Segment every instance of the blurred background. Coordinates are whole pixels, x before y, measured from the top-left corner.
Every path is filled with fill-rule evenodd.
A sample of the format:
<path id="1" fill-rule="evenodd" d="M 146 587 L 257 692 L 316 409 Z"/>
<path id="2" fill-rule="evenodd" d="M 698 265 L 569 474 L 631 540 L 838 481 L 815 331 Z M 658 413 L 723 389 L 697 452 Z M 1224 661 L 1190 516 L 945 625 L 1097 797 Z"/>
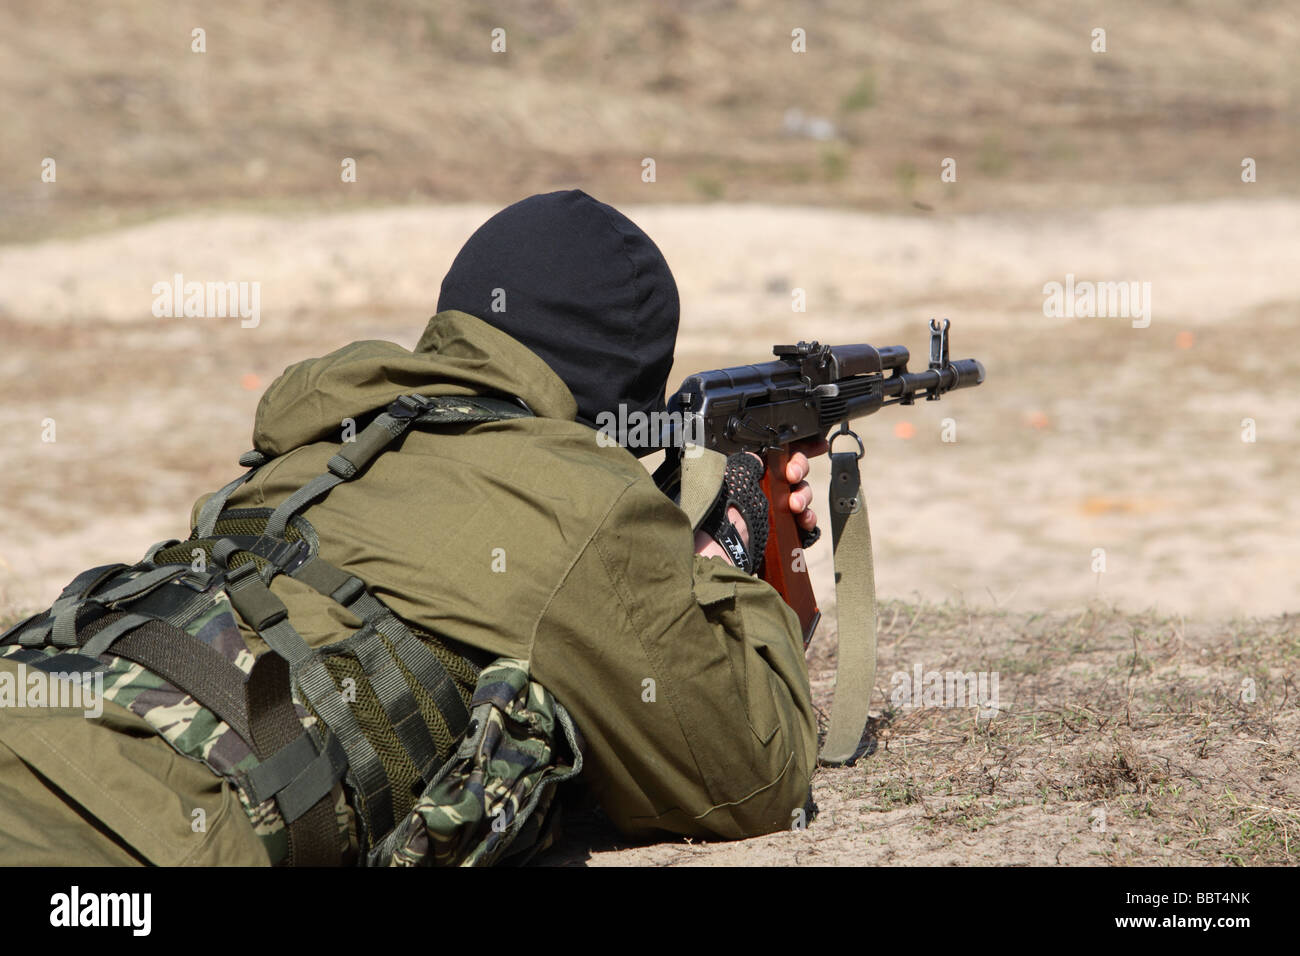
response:
<path id="1" fill-rule="evenodd" d="M 1077 608 L 1095 600 L 1211 619 L 1295 611 L 1300 602 L 1300 507 L 1296 498 L 1300 297 L 1300 7 L 1286 2 L 759 3 L 372 2 L 9 2 L 0 7 L 0 454 L 0 609 L 6 616 L 47 605 L 81 568 L 139 558 L 152 541 L 186 535 L 190 502 L 236 475 L 259 395 L 288 363 L 367 337 L 413 345 L 434 308 L 442 275 L 464 239 L 495 209 L 536 191 L 578 187 L 627 211 L 663 248 L 682 289 L 682 325 L 673 384 L 693 370 L 763 360 L 774 343 L 806 339 L 908 346 L 923 366 L 930 317 L 952 318 L 952 357 L 980 357 L 989 371 L 983 387 L 859 422 L 882 596 L 1030 611 Z M 179 273 L 188 281 L 258 282 L 261 320 L 154 317 L 152 285 Z M 1151 283 L 1151 325 L 1136 329 L 1126 317 L 1046 317 L 1044 284 L 1077 281 Z M 813 569 L 829 597 L 828 548 Z"/>

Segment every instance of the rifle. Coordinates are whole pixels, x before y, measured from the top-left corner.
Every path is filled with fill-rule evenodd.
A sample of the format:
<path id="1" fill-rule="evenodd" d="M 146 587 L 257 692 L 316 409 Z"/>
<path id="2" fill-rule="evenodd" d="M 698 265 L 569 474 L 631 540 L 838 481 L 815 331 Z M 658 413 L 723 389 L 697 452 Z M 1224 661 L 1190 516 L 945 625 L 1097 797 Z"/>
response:
<path id="1" fill-rule="evenodd" d="M 785 477 L 792 442 L 827 437 L 836 425 L 841 426 L 830 442 L 843 435 L 857 440 L 859 461 L 864 453 L 862 441 L 849 427 L 849 422 L 891 405 L 912 405 L 919 395 L 932 402 L 948 391 L 980 385 L 986 376 L 983 365 L 975 359 L 949 360 L 948 319 L 930 321 L 930 358 L 926 371 L 908 372 L 909 352 L 904 346 L 875 347 L 865 344 L 833 346 L 810 342 L 774 346 L 776 361 L 702 372 L 687 377 L 667 402 L 669 429 L 681 428 L 683 434 L 669 437 L 670 454 L 654 478 L 664 492 L 675 499 L 680 495 L 682 457 L 689 441 L 725 455 L 746 451 L 758 453 L 767 464 L 762 488 L 769 501 L 770 526 L 761 573 L 799 616 L 806 648 L 821 617 L 804 560 L 786 561 L 784 555 L 798 556 L 818 535 L 801 533 L 788 506 L 788 494 L 773 494 L 774 489 L 790 489 Z M 832 488 L 832 518 L 861 507 L 856 484 L 848 474 L 836 474 L 848 488 Z"/>

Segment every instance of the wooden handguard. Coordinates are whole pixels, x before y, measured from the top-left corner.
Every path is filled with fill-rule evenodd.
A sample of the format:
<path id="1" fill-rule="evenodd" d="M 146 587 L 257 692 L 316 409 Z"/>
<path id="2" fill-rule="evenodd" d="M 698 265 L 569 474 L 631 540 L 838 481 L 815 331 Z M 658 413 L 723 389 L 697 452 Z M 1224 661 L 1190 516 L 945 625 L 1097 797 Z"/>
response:
<path id="1" fill-rule="evenodd" d="M 810 642 L 820 617 L 808 570 L 807 558 L 802 549 L 799 531 L 789 505 L 791 486 L 786 479 L 789 452 L 787 447 L 778 447 L 765 452 L 766 469 L 761 485 L 769 504 L 769 532 L 761 575 L 799 616 L 805 649 Z"/>

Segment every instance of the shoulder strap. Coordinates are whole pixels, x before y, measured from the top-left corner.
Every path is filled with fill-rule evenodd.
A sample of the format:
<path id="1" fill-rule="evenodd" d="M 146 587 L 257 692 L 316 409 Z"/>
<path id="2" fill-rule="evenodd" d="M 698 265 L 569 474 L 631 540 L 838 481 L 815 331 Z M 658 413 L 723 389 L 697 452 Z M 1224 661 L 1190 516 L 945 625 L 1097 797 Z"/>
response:
<path id="1" fill-rule="evenodd" d="M 850 764 L 860 755 L 862 737 L 866 726 L 876 670 L 877 610 L 870 529 L 857 456 L 854 452 L 831 453 L 830 508 L 837 605 L 838 649 L 835 692 L 832 704 L 830 726 L 819 756 L 819 763 L 830 766 Z M 700 455 L 682 454 L 680 464 L 680 505 L 696 529 L 716 499 L 726 462 L 725 455 L 699 448 Z"/>
<path id="2" fill-rule="evenodd" d="M 282 538 L 287 523 L 292 516 L 339 484 L 355 477 L 413 424 L 440 425 L 490 422 L 532 416 L 530 411 L 507 400 L 469 396 L 460 397 L 407 395 L 399 397 L 351 442 L 345 443 L 327 464 L 327 472 L 314 478 L 278 506 L 267 523 L 266 534 Z"/>
<path id="3" fill-rule="evenodd" d="M 830 505 L 836 586 L 838 637 L 836 683 L 829 728 L 818 760 L 823 764 L 831 766 L 851 764 L 860 754 L 875 678 L 876 664 L 877 610 L 870 531 L 857 456 L 854 452 L 833 453 L 831 459 Z"/>
<path id="4" fill-rule="evenodd" d="M 227 592 L 240 617 L 287 663 L 292 680 L 342 748 L 370 838 L 379 839 L 395 826 L 393 786 L 382 760 L 316 652 L 307 645 L 287 617 L 287 608 L 268 588 L 275 573 L 286 573 L 338 602 L 366 623 L 349 641 L 400 747 L 425 782 L 436 774 L 438 750 L 403 674 L 408 672 L 432 700 L 452 741 L 460 737 L 470 720 L 454 682 L 441 662 L 386 605 L 368 593 L 364 582 L 316 556 L 292 565 L 270 559 L 264 575 L 251 560 L 230 569 L 230 558 L 249 546 L 225 537 L 212 548 L 213 561 L 226 570 Z M 413 425 L 435 426 L 482 423 L 532 416 L 526 408 L 507 400 L 474 396 L 406 396 L 399 397 L 350 442 L 344 443 L 327 464 L 327 471 L 312 479 L 277 506 L 267 520 L 262 540 L 279 541 L 297 514 L 341 483 L 355 479 Z M 264 556 L 275 552 L 260 548 Z"/>

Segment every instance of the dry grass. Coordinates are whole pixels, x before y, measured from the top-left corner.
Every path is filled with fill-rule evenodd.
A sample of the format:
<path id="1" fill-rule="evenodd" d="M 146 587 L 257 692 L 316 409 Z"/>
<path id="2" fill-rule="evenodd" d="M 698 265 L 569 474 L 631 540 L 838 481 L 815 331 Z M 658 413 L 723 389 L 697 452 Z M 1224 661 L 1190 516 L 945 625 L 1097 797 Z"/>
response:
<path id="1" fill-rule="evenodd" d="M 845 206 L 910 213 L 1081 206 L 1241 195 L 1241 157 L 1255 157 L 1261 171 L 1252 196 L 1293 192 L 1300 168 L 1296 137 L 1300 76 L 1290 67 L 1300 36 L 1300 13 L 1282 0 L 1227 7 L 1209 0 L 1158 0 L 1138 5 L 1111 0 L 1073 11 L 1050 2 L 959 4 L 930 0 L 873 6 L 842 0 L 777 8 L 757 1 L 596 5 L 568 0 L 504 4 L 418 0 L 234 2 L 224 4 L 129 2 L 90 8 L 70 0 L 23 0 L 0 9 L 0 97 L 7 131 L 0 143 L 0 238 L 13 240 L 108 226 L 195 208 L 319 209 L 424 199 L 504 202 L 537 190 L 578 185 L 615 203 L 717 199 Z M 41 184 L 39 162 L 48 155 L 59 163 L 57 185 Z M 958 182 L 939 183 L 942 158 L 958 159 Z M 339 181 L 343 156 L 360 163 L 355 185 Z M 654 185 L 641 182 L 641 160 L 649 155 L 659 164 Z M 507 53 L 490 52 L 492 28 L 507 30 Z M 1107 29 L 1108 52 L 1091 52 L 1091 30 Z M 193 28 L 206 29 L 207 53 L 189 51 Z M 807 53 L 791 52 L 791 30 L 806 30 Z M 829 123 L 825 140 L 811 135 L 815 119 Z M 804 116 L 788 127 L 788 109 Z"/>
<path id="2" fill-rule="evenodd" d="M 869 730 L 873 750 L 853 767 L 820 770 L 813 782 L 819 813 L 807 829 L 735 843 L 676 842 L 629 848 L 591 819 L 581 820 L 549 862 L 689 864 L 991 865 L 1295 865 L 1300 827 L 1300 712 L 1294 683 L 1300 666 L 1297 620 L 1285 617 L 1190 628 L 1177 620 L 1095 606 L 1073 615 L 1010 615 L 955 606 L 888 602 L 883 608 L 877 698 L 884 705 Z M 1001 668 L 1000 709 L 992 719 L 979 719 L 974 708 L 902 708 L 888 704 L 891 673 L 910 670 L 917 660 L 934 670 Z M 809 668 L 819 706 L 828 704 L 833 654 L 817 644 Z M 1245 677 L 1256 680 L 1254 700 L 1242 691 Z"/>
<path id="3" fill-rule="evenodd" d="M 910 672 L 918 659 L 930 670 L 999 670 L 1002 707 L 992 719 L 978 720 L 974 708 L 900 708 L 887 705 L 872 729 L 878 744 L 875 754 L 850 769 L 822 770 L 814 789 L 834 828 L 851 827 L 894 845 L 878 862 L 945 862 L 946 847 L 960 838 L 962 851 L 947 862 L 1185 864 L 1293 864 L 1300 814 L 1300 758 L 1295 747 L 1300 721 L 1295 682 L 1300 663 L 1297 620 L 1291 616 L 1186 629 L 1179 620 L 1094 606 L 1075 616 L 1007 615 L 952 606 L 922 607 L 892 603 L 884 608 L 878 691 L 886 698 L 892 672 Z M 832 658 L 818 654 L 811 668 L 831 668 Z M 991 832 L 974 843 L 960 835 L 987 829 Z"/>

